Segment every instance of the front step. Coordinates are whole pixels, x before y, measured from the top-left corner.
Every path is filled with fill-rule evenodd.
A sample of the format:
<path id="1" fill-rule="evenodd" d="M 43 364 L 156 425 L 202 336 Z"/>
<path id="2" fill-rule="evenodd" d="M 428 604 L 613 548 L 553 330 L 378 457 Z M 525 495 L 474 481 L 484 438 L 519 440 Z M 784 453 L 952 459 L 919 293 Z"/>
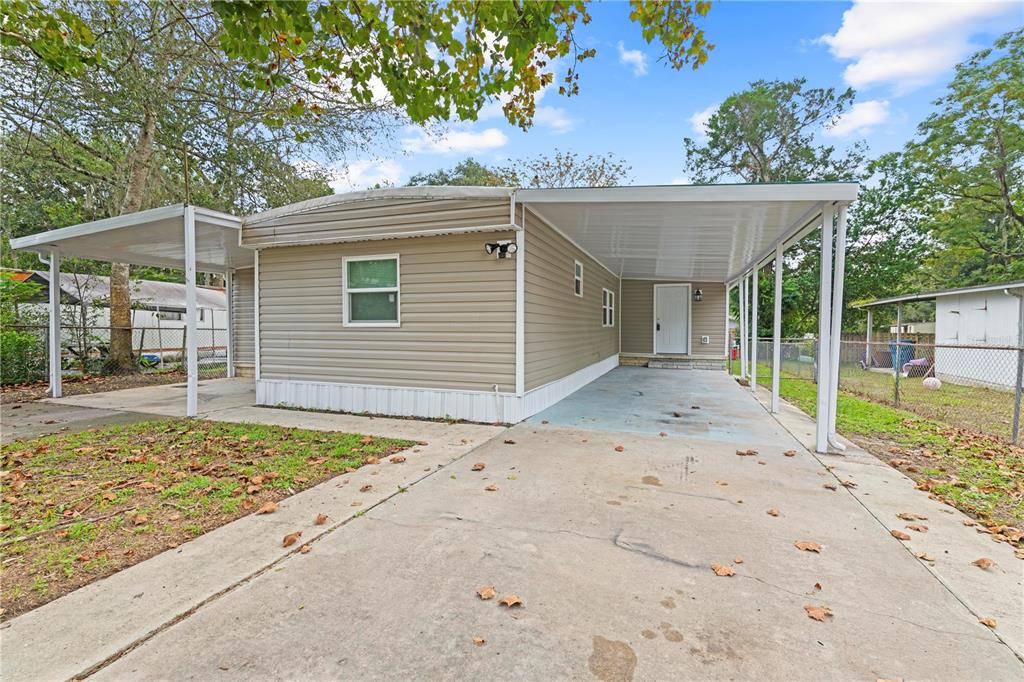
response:
<path id="1" fill-rule="evenodd" d="M 650 358 L 647 364 L 647 368 L 686 370 L 698 369 L 707 370 L 720 370 L 724 369 L 724 361 L 712 359 L 661 358 Z"/>

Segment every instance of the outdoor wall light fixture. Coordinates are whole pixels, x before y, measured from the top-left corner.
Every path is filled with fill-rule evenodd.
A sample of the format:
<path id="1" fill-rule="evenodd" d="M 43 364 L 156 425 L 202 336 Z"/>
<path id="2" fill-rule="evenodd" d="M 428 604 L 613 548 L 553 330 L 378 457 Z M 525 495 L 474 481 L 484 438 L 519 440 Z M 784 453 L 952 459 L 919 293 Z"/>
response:
<path id="1" fill-rule="evenodd" d="M 696 302 L 700 302 L 702 299 L 702 290 L 698 288 L 694 291 L 693 296 L 693 300 Z"/>
<path id="2" fill-rule="evenodd" d="M 504 242 L 486 243 L 484 247 L 486 253 L 490 255 L 495 254 L 498 259 L 507 258 L 517 252 L 518 248 L 516 243 L 509 241 L 502 241 Z"/>

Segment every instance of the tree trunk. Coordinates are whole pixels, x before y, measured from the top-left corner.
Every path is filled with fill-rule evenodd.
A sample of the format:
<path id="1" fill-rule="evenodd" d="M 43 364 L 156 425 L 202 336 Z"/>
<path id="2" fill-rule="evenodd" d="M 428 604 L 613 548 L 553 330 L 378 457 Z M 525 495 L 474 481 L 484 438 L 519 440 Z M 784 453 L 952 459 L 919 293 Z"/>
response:
<path id="1" fill-rule="evenodd" d="M 104 366 L 104 373 L 121 374 L 136 372 L 138 368 L 133 356 L 130 290 L 129 286 L 130 264 L 112 263 L 110 282 L 110 345 L 108 357 Z M 132 169 L 119 215 L 137 212 L 142 206 L 148 180 L 155 136 L 156 120 L 152 110 L 146 109 L 132 159 Z"/>

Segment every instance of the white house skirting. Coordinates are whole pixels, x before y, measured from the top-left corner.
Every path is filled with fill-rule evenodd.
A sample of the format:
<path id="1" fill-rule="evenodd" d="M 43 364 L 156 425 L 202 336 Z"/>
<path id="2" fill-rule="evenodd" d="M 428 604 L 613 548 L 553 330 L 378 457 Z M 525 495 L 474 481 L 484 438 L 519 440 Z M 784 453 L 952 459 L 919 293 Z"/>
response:
<path id="1" fill-rule="evenodd" d="M 618 365 L 619 356 L 615 355 L 558 380 L 527 392 L 521 399 L 510 393 L 494 393 L 445 389 L 398 387 L 260 378 L 256 382 L 257 403 L 261 405 L 295 407 L 353 413 L 365 413 L 430 418 L 448 418 L 487 423 L 498 422 L 515 423 L 533 415 L 582 387 Z"/>

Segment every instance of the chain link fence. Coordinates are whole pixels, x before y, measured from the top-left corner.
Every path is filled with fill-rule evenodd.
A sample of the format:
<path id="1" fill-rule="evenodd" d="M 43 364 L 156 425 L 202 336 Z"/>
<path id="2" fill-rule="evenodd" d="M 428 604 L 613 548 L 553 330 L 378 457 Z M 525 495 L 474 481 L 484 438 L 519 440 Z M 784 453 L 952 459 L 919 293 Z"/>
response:
<path id="1" fill-rule="evenodd" d="M 43 380 L 49 375 L 47 366 L 49 330 L 47 325 L 11 325 L 5 328 L 4 344 L 0 351 L 0 380 L 4 385 Z M 103 373 L 103 367 L 109 353 L 111 333 L 114 327 L 106 326 L 61 326 L 62 369 L 65 375 L 86 374 L 95 375 Z M 183 369 L 187 336 L 185 327 L 132 327 L 132 351 L 142 372 L 156 372 Z M 197 343 L 200 373 L 210 374 L 225 371 L 227 363 L 228 330 L 201 326 L 197 331 Z"/>
<path id="2" fill-rule="evenodd" d="M 955 345 L 889 340 L 872 342 L 845 340 L 840 343 L 840 390 L 875 402 L 893 406 L 948 425 L 994 436 L 1019 443 L 1024 441 L 1024 414 L 1022 376 L 1024 372 L 1024 348 L 1016 345 Z M 781 344 L 780 377 L 815 382 L 818 345 L 816 339 L 784 339 Z M 761 339 L 758 344 L 758 383 L 769 382 L 774 370 L 771 339 Z M 739 361 L 732 362 L 732 373 L 739 374 Z"/>

